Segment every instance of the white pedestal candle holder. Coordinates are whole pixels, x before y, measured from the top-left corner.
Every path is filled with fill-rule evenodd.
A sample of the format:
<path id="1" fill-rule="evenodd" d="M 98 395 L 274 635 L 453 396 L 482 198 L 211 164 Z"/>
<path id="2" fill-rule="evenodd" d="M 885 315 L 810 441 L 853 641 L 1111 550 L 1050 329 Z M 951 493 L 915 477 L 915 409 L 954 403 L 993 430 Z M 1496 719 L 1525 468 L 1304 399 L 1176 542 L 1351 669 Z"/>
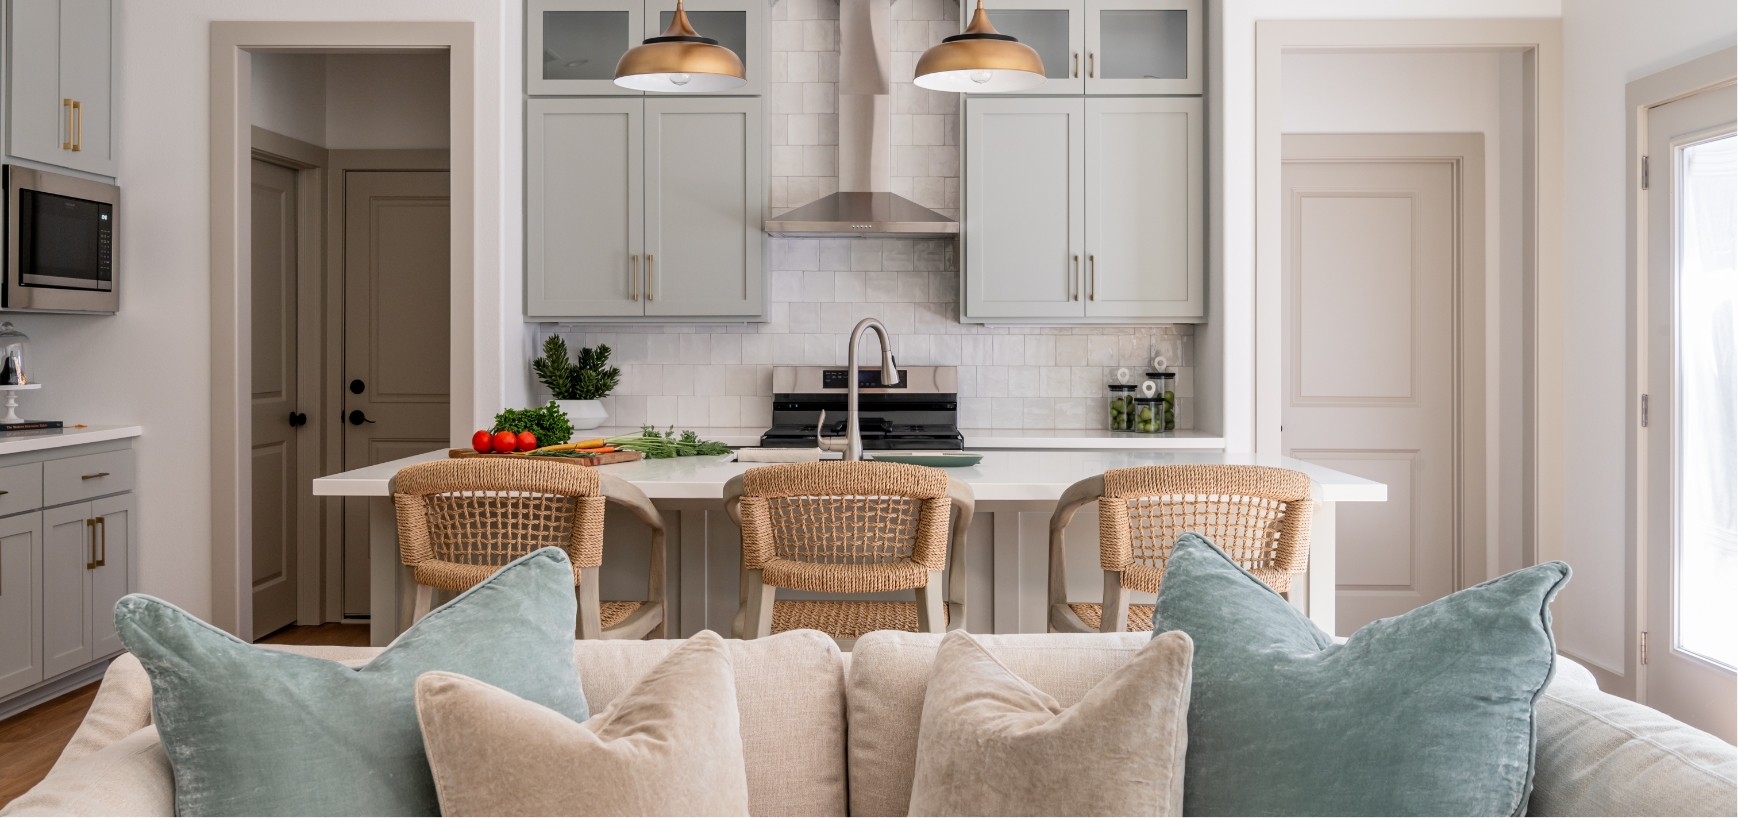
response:
<path id="1" fill-rule="evenodd" d="M 18 405 L 17 392 L 21 390 L 32 390 L 42 388 L 42 384 L 36 383 L 29 384 L 0 385 L 0 391 L 6 392 L 6 400 L 4 406 L 6 413 L 4 417 L 0 417 L 0 423 L 21 423 L 25 421 L 17 415 L 16 410 Z"/>

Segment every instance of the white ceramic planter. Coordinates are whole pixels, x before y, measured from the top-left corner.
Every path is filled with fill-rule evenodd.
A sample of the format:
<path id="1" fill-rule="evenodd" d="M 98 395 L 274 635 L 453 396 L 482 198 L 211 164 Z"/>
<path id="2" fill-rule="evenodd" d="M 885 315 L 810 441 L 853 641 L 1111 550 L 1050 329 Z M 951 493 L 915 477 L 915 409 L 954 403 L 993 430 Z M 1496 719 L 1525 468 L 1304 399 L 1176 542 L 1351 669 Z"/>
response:
<path id="1" fill-rule="evenodd" d="M 610 416 L 600 400 L 558 400 L 557 405 L 567 416 L 574 429 L 579 430 L 592 429 L 602 425 Z"/>

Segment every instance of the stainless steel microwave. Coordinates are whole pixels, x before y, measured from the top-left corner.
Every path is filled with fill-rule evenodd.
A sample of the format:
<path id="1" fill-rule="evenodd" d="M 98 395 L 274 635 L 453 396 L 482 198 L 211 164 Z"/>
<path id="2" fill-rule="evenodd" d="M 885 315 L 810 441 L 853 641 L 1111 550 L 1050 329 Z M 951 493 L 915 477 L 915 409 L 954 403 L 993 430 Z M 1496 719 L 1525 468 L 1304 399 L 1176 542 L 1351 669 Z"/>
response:
<path id="1" fill-rule="evenodd" d="M 118 312 L 118 285 L 114 261 L 119 188 L 110 184 L 13 165 L 3 166 L 6 235 L 4 287 L 0 297 L 0 309 L 50 312 L 113 313 Z"/>

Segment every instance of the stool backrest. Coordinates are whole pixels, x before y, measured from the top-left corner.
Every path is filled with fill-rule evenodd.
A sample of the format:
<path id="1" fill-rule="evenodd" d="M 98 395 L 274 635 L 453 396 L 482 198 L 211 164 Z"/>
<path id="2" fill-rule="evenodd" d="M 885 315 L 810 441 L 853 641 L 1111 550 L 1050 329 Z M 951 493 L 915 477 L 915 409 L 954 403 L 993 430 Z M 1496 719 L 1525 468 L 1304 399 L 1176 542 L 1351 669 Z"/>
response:
<path id="1" fill-rule="evenodd" d="M 1296 471 L 1270 467 L 1234 465 L 1162 465 L 1109 470 L 1104 475 L 1104 493 L 1099 503 L 1101 560 L 1103 569 L 1123 572 L 1122 586 L 1131 590 L 1156 592 L 1167 560 L 1178 537 L 1190 531 L 1204 535 L 1246 569 L 1273 585 L 1306 568 L 1313 506 L 1308 475 Z"/>
<path id="2" fill-rule="evenodd" d="M 548 546 L 566 550 L 577 577 L 580 568 L 601 566 L 605 504 L 597 471 L 583 466 L 513 458 L 468 458 L 431 462 L 407 467 L 396 474 L 394 488 L 402 561 L 415 570 L 417 583 L 459 591 L 481 581 L 507 562 Z"/>

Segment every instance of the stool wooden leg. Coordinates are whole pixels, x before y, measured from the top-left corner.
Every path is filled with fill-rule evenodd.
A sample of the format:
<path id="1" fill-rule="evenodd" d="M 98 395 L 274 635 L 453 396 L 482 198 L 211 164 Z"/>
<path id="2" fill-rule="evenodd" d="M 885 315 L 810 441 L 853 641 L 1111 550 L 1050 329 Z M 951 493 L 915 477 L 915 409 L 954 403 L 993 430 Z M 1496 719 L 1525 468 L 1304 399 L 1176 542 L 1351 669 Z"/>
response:
<path id="1" fill-rule="evenodd" d="M 1126 632 L 1128 623 L 1128 591 L 1121 585 L 1120 572 L 1104 571 L 1104 595 L 1101 611 L 1101 632 L 1110 633 Z"/>
<path id="2" fill-rule="evenodd" d="M 762 582 L 762 573 L 759 569 L 747 572 L 746 583 L 747 598 L 744 614 L 743 639 L 754 639 L 772 635 L 773 610 L 777 587 L 766 585 Z"/>
<path id="3" fill-rule="evenodd" d="M 416 589 L 412 620 L 411 624 L 414 624 L 429 613 L 432 607 L 434 587 L 419 584 Z"/>
<path id="4" fill-rule="evenodd" d="M 947 620 L 943 608 L 945 592 L 942 578 L 943 572 L 931 570 L 927 586 L 916 588 L 918 628 L 919 633 L 944 633 L 947 628 Z"/>

